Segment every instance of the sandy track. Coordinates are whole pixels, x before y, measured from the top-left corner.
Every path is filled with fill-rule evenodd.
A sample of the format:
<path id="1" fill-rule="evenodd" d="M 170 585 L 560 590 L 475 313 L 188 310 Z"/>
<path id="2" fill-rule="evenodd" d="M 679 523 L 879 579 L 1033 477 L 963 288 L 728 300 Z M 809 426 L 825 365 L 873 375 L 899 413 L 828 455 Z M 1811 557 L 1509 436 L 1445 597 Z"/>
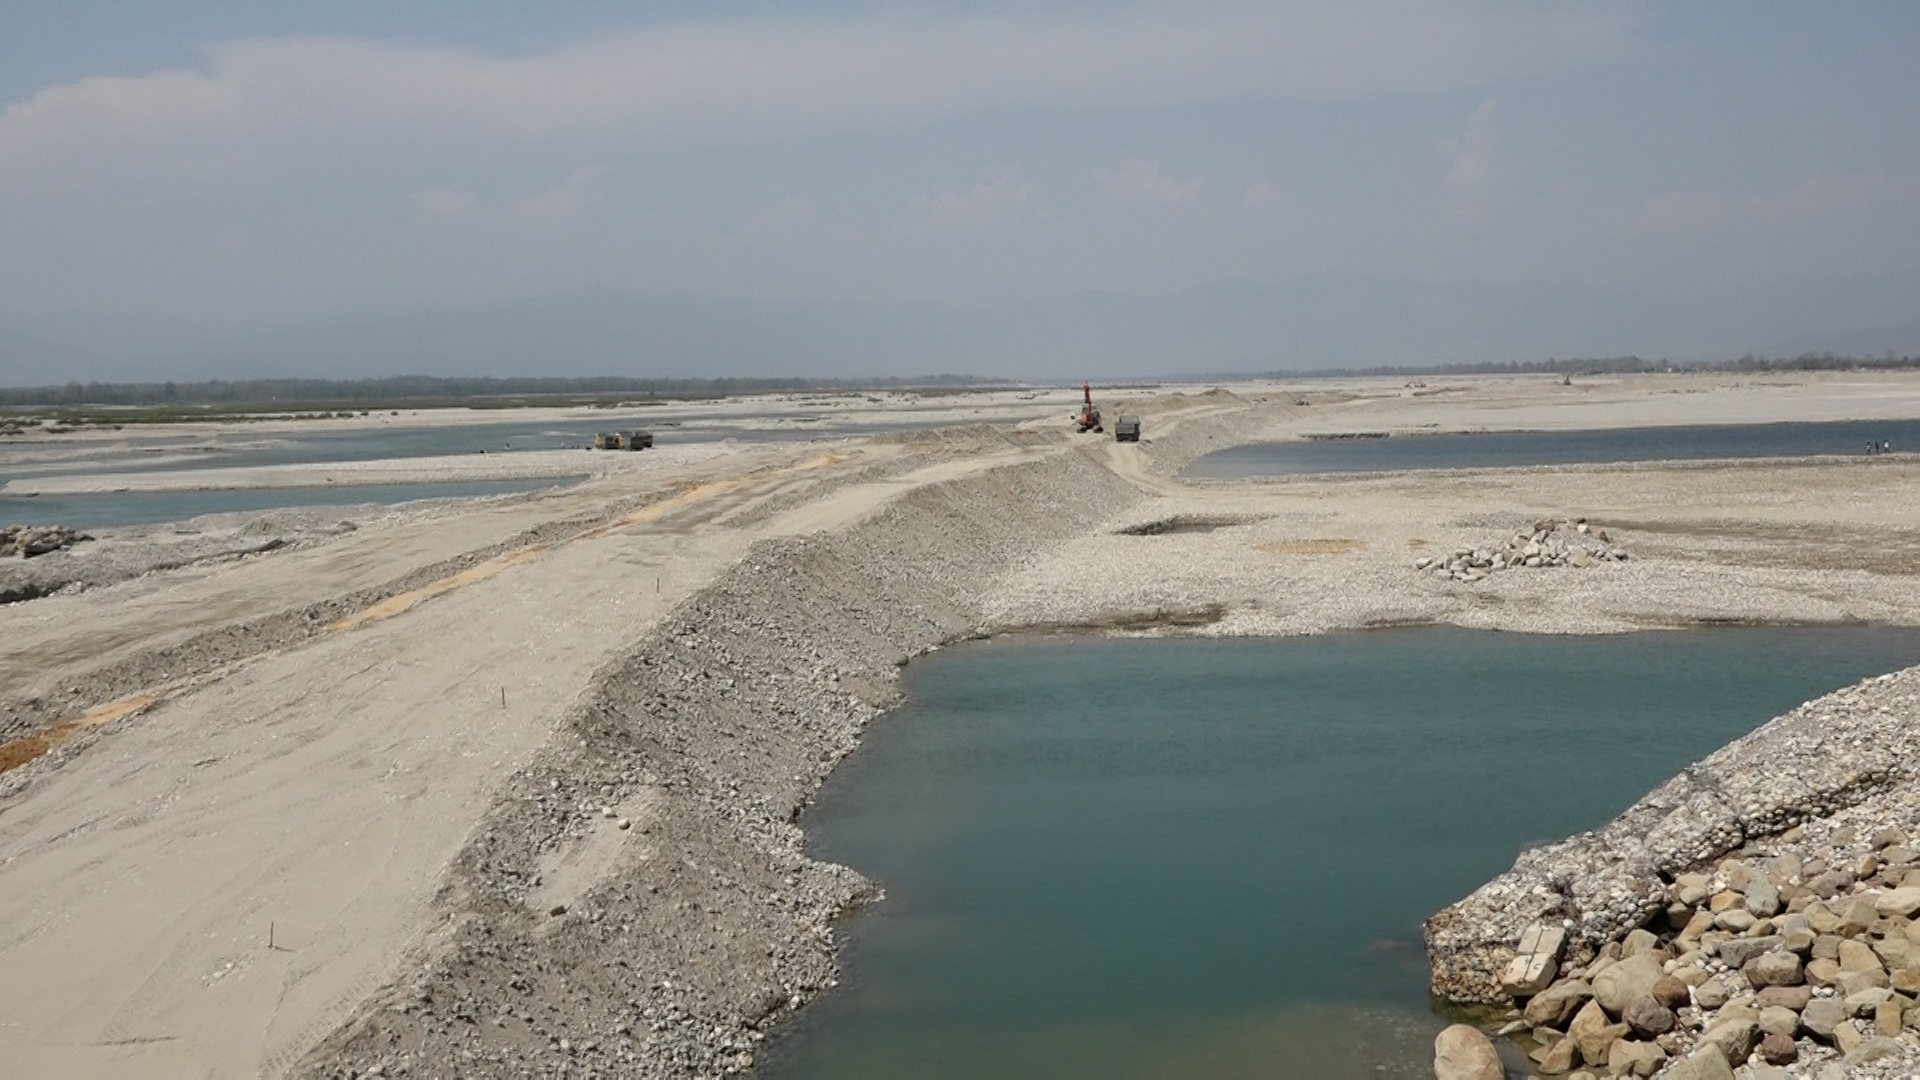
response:
<path id="1" fill-rule="evenodd" d="M 497 796 L 498 782 L 541 748 L 598 669 L 758 541 L 846 525 L 903 492 L 1022 457 L 1017 451 L 936 462 L 904 475 L 861 482 L 857 473 L 888 454 L 874 451 L 741 456 L 730 473 L 691 475 L 678 493 L 560 540 L 507 553 L 340 619 L 310 645 L 249 660 L 121 725 L 65 768 L 48 771 L 0 812 L 0 1037 L 27 1075 L 251 1075 L 284 1071 L 391 975 L 394 961 L 433 930 L 427 921 L 446 865 Z M 291 599 L 365 583 L 366 578 L 526 527 L 531 517 L 573 510 L 606 492 L 441 518 L 391 536 L 309 553 L 276 568 L 298 567 L 305 585 Z M 131 591 L 156 613 L 127 631 L 119 647 L 244 615 L 291 598 L 261 579 L 266 563 L 242 573 L 196 575 Z M 770 498 L 832 478 L 855 481 L 747 528 L 724 524 Z M 234 597 L 215 609 L 199 591 L 218 584 Z M 37 641 L 55 654 L 69 637 Z"/>

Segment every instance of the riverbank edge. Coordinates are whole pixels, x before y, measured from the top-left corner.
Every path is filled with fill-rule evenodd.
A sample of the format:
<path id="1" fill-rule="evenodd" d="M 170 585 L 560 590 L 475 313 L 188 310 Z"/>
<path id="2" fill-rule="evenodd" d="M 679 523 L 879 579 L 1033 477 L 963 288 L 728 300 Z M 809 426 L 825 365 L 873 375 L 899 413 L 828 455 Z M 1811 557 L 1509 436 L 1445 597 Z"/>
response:
<path id="1" fill-rule="evenodd" d="M 366 1075 L 368 1069 L 457 1062 L 462 1075 L 505 1075 L 558 1065 L 661 1077 L 745 1071 L 765 1033 L 835 985 L 838 968 L 832 925 L 851 908 L 880 898 L 879 889 L 850 869 L 807 858 L 797 816 L 870 722 L 898 703 L 897 672 L 910 658 L 949 643 L 1019 629 L 988 624 L 980 601 L 997 580 L 1051 546 L 1094 529 L 1150 495 L 1101 464 L 1081 443 L 1046 458 L 908 492 L 873 516 L 841 532 L 764 544 L 601 675 L 537 761 L 510 778 L 498 804 L 457 859 L 438 902 L 440 929 L 397 969 L 401 972 L 298 1062 L 275 1063 L 306 1076 Z M 618 819 L 636 839 L 603 881 L 562 912 L 531 906 L 544 860 L 590 841 Z M 1147 472 L 1169 476 L 1199 454 L 1257 437 L 1273 420 L 1250 408 L 1192 426 L 1153 451 Z"/>

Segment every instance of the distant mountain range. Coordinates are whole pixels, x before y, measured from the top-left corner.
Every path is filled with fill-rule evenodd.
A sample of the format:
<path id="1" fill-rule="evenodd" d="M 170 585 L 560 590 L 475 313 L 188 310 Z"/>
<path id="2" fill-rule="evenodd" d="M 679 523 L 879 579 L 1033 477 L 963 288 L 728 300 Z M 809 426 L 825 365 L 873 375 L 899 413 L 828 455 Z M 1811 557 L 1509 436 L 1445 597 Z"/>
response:
<path id="1" fill-rule="evenodd" d="M 1158 297 L 1091 291 L 1048 299 L 966 303 L 789 303 L 597 291 L 243 333 L 210 331 L 173 321 L 78 317 L 56 320 L 0 317 L 0 385 L 275 377 L 614 375 L 639 377 L 780 376 L 854 377 L 945 372 L 1040 379 L 1117 378 L 1189 373 L 1524 361 L 1573 356 L 1623 356 L 1702 361 L 1761 355 L 1920 353 L 1920 270 L 1868 278 L 1794 283 L 1708 299 L 1612 292 L 1571 284 L 1430 284 L 1332 276 L 1275 284 L 1225 280 Z"/>

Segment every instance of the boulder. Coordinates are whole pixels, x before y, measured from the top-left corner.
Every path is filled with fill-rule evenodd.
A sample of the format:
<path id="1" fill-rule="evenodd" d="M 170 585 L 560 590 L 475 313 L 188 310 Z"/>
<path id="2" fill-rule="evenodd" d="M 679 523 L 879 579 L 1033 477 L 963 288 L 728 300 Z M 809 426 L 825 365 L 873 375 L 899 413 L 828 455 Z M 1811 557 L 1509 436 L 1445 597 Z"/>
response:
<path id="1" fill-rule="evenodd" d="M 1654 1075 L 1667 1058 L 1666 1051 L 1655 1043 L 1621 1039 L 1614 1042 L 1610 1048 L 1607 1063 L 1609 1075 L 1617 1077 L 1625 1076 L 1650 1077 Z"/>
<path id="2" fill-rule="evenodd" d="M 1846 1009 L 1842 1002 L 1833 998 L 1813 998 L 1801 1012 L 1801 1023 L 1806 1030 L 1819 1037 L 1831 1041 L 1837 1027 L 1847 1019 Z"/>
<path id="3" fill-rule="evenodd" d="M 1583 980 L 1565 978 L 1528 1000 L 1524 1012 L 1525 1018 L 1532 1026 L 1562 1028 L 1592 996 L 1592 986 Z"/>
<path id="4" fill-rule="evenodd" d="M 1777 1006 L 1769 1006 L 1761 1010 L 1758 1027 L 1765 1034 L 1780 1034 L 1790 1038 L 1798 1031 L 1800 1016 L 1793 1010 Z"/>
<path id="5" fill-rule="evenodd" d="M 1658 946 L 1658 937 L 1641 927 L 1628 933 L 1621 942 L 1621 956 L 1625 958 L 1639 955 L 1649 952 Z"/>
<path id="6" fill-rule="evenodd" d="M 1626 1006 L 1636 998 L 1650 994 L 1653 986 L 1665 974 L 1662 963 L 1650 953 L 1626 958 L 1596 975 L 1592 981 L 1594 997 L 1610 1016 L 1619 1016 Z"/>
<path id="7" fill-rule="evenodd" d="M 1750 959 L 1781 947 L 1783 942 L 1779 936 L 1768 936 L 1748 938 L 1735 938 L 1721 943 L 1718 950 L 1720 958 L 1728 967 L 1737 969 L 1743 967 Z"/>
<path id="8" fill-rule="evenodd" d="M 1624 1009 L 1621 1018 L 1635 1034 L 1647 1039 L 1655 1038 L 1672 1030 L 1676 1021 L 1674 1012 L 1660 1003 L 1649 993 L 1633 999 Z"/>
<path id="9" fill-rule="evenodd" d="M 1525 997 L 1539 993 L 1552 983 L 1557 972 L 1557 963 L 1553 957 L 1543 953 L 1517 954 L 1503 972 L 1500 981 L 1501 990 L 1511 997 Z"/>
<path id="10" fill-rule="evenodd" d="M 1839 969 L 1841 973 L 1884 970 L 1878 956 L 1867 943 L 1854 940 L 1843 940 L 1839 946 Z"/>
<path id="11" fill-rule="evenodd" d="M 1774 1007 L 1786 1008 L 1797 1012 L 1804 1009 L 1810 1001 L 1812 996 L 1811 988 L 1804 985 L 1798 986 L 1770 986 L 1759 991 L 1755 1003 L 1763 1009 Z"/>
<path id="12" fill-rule="evenodd" d="M 1717 978 L 1712 978 L 1693 988 L 1693 996 L 1696 1003 L 1703 1009 L 1717 1009 L 1725 1005 L 1729 999 L 1730 992 L 1725 982 Z"/>
<path id="13" fill-rule="evenodd" d="M 1667 975 L 1656 981 L 1651 990 L 1651 995 L 1656 1002 L 1670 1010 L 1676 1010 L 1691 1004 L 1691 994 L 1689 985 L 1675 975 Z"/>
<path id="14" fill-rule="evenodd" d="M 1768 918 L 1778 913 L 1781 909 L 1780 890 L 1770 881 L 1762 879 L 1750 883 L 1745 893 L 1745 906 L 1747 911 L 1756 918 Z"/>
<path id="15" fill-rule="evenodd" d="M 1703 1043 L 1711 1043 L 1719 1048 L 1727 1061 L 1745 1062 L 1759 1040 L 1760 1035 L 1757 1023 L 1743 1018 L 1731 1019 L 1722 1018 L 1707 1028 L 1702 1037 Z"/>
<path id="16" fill-rule="evenodd" d="M 1734 1074 L 1724 1053 L 1717 1045 L 1708 1044 L 1698 1048 L 1691 1054 L 1668 1069 L 1662 1080 L 1734 1080 Z"/>
<path id="17" fill-rule="evenodd" d="M 1904 1010 L 1898 997 L 1877 1004 L 1874 1015 L 1874 1030 L 1877 1035 L 1891 1038 L 1899 1035 L 1902 1028 Z"/>
<path id="18" fill-rule="evenodd" d="M 1890 979 L 1884 971 L 1877 968 L 1872 970 L 1840 973 L 1833 985 L 1842 997 L 1850 997 L 1864 990 L 1878 988 L 1886 988 L 1890 986 Z"/>
<path id="19" fill-rule="evenodd" d="M 1871 1017 L 1879 1005 L 1893 999 L 1893 992 L 1887 988 L 1870 987 L 1847 996 L 1842 1000 L 1848 1014 L 1855 1017 Z"/>
<path id="20" fill-rule="evenodd" d="M 1532 1056 L 1542 1074 L 1549 1075 L 1557 1075 L 1569 1072 L 1578 1061 L 1578 1052 L 1577 1045 L 1571 1037 L 1563 1037 L 1549 1046 L 1543 1047 Z"/>
<path id="21" fill-rule="evenodd" d="M 1469 1025 L 1455 1024 L 1442 1031 L 1435 1039 L 1434 1073 L 1436 1080 L 1504 1080 L 1505 1070 L 1490 1039 L 1480 1030 Z"/>
<path id="22" fill-rule="evenodd" d="M 1882 894 L 1875 902 L 1875 908 L 1878 914 L 1885 916 L 1897 916 L 1903 918 L 1913 918 L 1916 913 L 1920 913 L 1920 888 L 1901 887 Z"/>
<path id="23" fill-rule="evenodd" d="M 1848 1065 L 1861 1065 L 1897 1057 L 1903 1053 L 1901 1044 L 1894 1039 L 1883 1037 L 1866 1038 L 1845 1052 L 1845 1060 Z"/>
<path id="24" fill-rule="evenodd" d="M 1865 1041 L 1866 1037 L 1852 1020 L 1843 1020 L 1834 1026 L 1833 1039 L 1834 1045 L 1844 1054 L 1849 1054 Z"/>
<path id="25" fill-rule="evenodd" d="M 1797 1061 L 1798 1053 L 1797 1047 L 1791 1035 L 1769 1033 L 1760 1042 L 1758 1050 L 1762 1060 L 1771 1065 L 1778 1066 L 1791 1065 Z"/>
<path id="26" fill-rule="evenodd" d="M 1765 953 L 1749 961 L 1741 970 L 1755 988 L 1796 985 L 1804 982 L 1802 966 L 1799 956 L 1782 950 Z"/>
<path id="27" fill-rule="evenodd" d="M 1628 1025 L 1611 1023 L 1605 1011 L 1597 1001 L 1589 1000 L 1578 1012 L 1568 1029 L 1568 1036 L 1574 1039 L 1584 1060 L 1594 1064 L 1605 1062 L 1612 1043 L 1629 1033 Z"/>

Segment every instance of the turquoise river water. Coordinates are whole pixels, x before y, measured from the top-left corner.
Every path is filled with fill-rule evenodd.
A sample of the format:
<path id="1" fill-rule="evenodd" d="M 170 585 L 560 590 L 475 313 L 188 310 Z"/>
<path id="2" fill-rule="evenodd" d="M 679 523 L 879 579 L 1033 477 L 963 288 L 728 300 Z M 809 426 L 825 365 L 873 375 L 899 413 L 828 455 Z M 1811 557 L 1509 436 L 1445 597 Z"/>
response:
<path id="1" fill-rule="evenodd" d="M 907 668 L 908 704 L 879 720 L 803 819 L 815 855 L 849 864 L 883 883 L 888 898 L 844 924 L 846 981 L 767 1046 L 761 1062 L 768 1077 L 1430 1077 L 1432 1035 L 1446 1022 L 1430 1008 L 1420 921 L 1508 867 L 1523 846 L 1599 826 L 1682 767 L 1798 703 L 1867 676 L 1920 662 L 1920 631 L 1850 627 L 1721 629 L 1598 637 L 1547 637 L 1426 628 L 1273 640 L 1010 639 L 947 650 Z"/>

